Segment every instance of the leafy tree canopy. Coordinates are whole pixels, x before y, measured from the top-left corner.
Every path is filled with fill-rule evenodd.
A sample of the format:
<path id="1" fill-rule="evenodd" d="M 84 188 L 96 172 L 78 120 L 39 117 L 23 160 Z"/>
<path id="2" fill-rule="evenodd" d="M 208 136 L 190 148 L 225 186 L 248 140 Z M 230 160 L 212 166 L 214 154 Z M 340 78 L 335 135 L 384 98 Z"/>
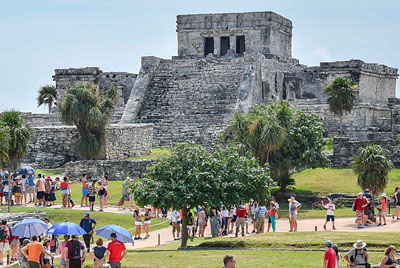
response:
<path id="1" fill-rule="evenodd" d="M 388 157 L 388 151 L 379 145 L 372 145 L 370 144 L 360 150 L 354 158 L 353 166 L 353 170 L 358 176 L 357 182 L 360 187 L 364 190 L 369 189 L 373 196 L 377 196 L 382 193 L 388 182 L 388 175 L 389 171 L 393 168 L 393 164 Z"/>
<path id="2" fill-rule="evenodd" d="M 78 149 L 82 155 L 87 159 L 98 158 L 102 155 L 106 138 L 106 126 L 110 115 L 114 108 L 116 94 L 113 87 L 108 91 L 106 96 L 100 96 L 96 87 L 90 84 L 84 84 L 78 83 L 68 90 L 66 94 L 61 98 L 61 102 L 59 104 L 59 108 L 61 115 L 61 120 L 66 124 L 72 125 L 73 124 L 77 127 L 80 137 L 77 144 Z"/>
<path id="3" fill-rule="evenodd" d="M 233 146 L 223 147 L 217 145 L 212 152 L 208 152 L 203 146 L 192 143 L 181 143 L 172 147 L 170 156 L 164 157 L 148 168 L 147 179 L 137 179 L 132 185 L 132 189 L 135 199 L 140 206 L 150 204 L 156 207 L 171 207 L 183 210 L 183 227 L 186 233 L 187 210 L 199 206 L 209 208 L 213 206 L 219 207 L 223 204 L 229 207 L 233 205 L 237 206 L 252 199 L 264 202 L 269 196 L 268 184 L 270 179 L 268 168 L 259 166 L 258 161 L 249 154 L 242 155 L 237 147 Z M 185 237 L 182 241 L 182 246 L 186 246 Z"/>

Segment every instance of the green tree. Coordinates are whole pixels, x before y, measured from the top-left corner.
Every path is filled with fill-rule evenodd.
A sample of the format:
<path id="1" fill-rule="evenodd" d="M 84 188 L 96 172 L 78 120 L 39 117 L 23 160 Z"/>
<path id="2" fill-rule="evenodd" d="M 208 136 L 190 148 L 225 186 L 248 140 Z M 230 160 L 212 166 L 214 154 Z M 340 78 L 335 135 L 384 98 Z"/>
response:
<path id="1" fill-rule="evenodd" d="M 388 182 L 388 175 L 389 171 L 393 168 L 393 164 L 388 157 L 388 151 L 379 145 L 372 145 L 370 144 L 360 150 L 354 158 L 354 162 L 352 166 L 354 172 L 358 175 L 357 182 L 358 184 L 363 190 L 368 189 L 370 190 L 373 196 L 377 196 L 382 193 Z"/>
<path id="2" fill-rule="evenodd" d="M 94 159 L 102 157 L 104 150 L 104 145 L 107 133 L 106 128 L 107 123 L 115 104 L 115 91 L 113 87 L 107 92 L 106 96 L 100 96 L 96 87 L 92 85 L 78 83 L 68 90 L 59 103 L 59 108 L 61 115 L 61 120 L 66 124 L 70 125 L 74 124 L 77 128 L 80 137 L 77 143 L 78 150 L 85 159 Z"/>
<path id="3" fill-rule="evenodd" d="M 323 138 L 323 134 L 324 130 L 322 120 L 318 115 L 293 109 L 287 101 L 280 101 L 267 106 L 263 106 L 255 105 L 248 114 L 236 114 L 231 124 L 231 129 L 233 133 L 235 141 L 243 145 L 245 149 L 251 151 L 258 160 L 262 167 L 267 161 L 270 167 L 272 179 L 277 182 L 283 192 L 287 186 L 293 184 L 291 177 L 291 172 L 301 169 L 308 168 L 323 167 L 328 165 L 329 160 L 322 152 L 325 142 Z"/>
<path id="4" fill-rule="evenodd" d="M 20 163 L 23 158 L 27 153 L 29 148 L 28 145 L 32 133 L 32 129 L 24 124 L 22 119 L 20 117 L 20 113 L 12 110 L 13 111 L 7 111 L 3 113 L 1 119 L 4 130 L 5 128 L 8 132 L 9 142 L 7 156 L 8 154 L 8 162 L 6 166 L 10 172 L 14 172 L 18 167 Z"/>
<path id="5" fill-rule="evenodd" d="M 9 164 L 9 159 L 8 154 L 10 143 L 10 138 L 8 128 L 6 128 L 4 123 L 1 120 L 0 122 L 0 168 L 2 169 L 7 166 L 8 162 Z"/>
<path id="6" fill-rule="evenodd" d="M 344 113 L 348 113 L 352 110 L 358 93 L 354 90 L 359 86 L 357 85 L 350 86 L 350 81 L 346 78 L 337 78 L 325 88 L 324 93 L 327 97 L 327 102 L 329 105 L 331 112 L 339 116 L 340 120 L 340 134 L 344 133 L 343 132 L 342 127 L 342 118 Z"/>
<path id="7" fill-rule="evenodd" d="M 147 178 L 137 180 L 131 185 L 135 200 L 140 205 L 150 204 L 159 208 L 164 207 L 181 209 L 183 214 L 182 225 L 182 237 L 181 246 L 185 247 L 187 243 L 187 215 L 190 209 L 199 206 L 206 208 L 220 207 L 223 202 L 226 206 L 240 205 L 253 199 L 262 201 L 269 197 L 269 175 L 268 168 L 259 167 L 258 161 L 249 154 L 243 155 L 237 147 L 233 146 L 222 147 L 217 144 L 212 153 L 208 152 L 204 147 L 191 143 L 177 144 L 171 148 L 171 155 L 158 160 L 155 164 L 148 168 Z"/>
<path id="8" fill-rule="evenodd" d="M 48 110 L 50 114 L 51 110 L 51 109 L 54 103 L 57 98 L 57 91 L 55 86 L 51 85 L 45 85 L 40 88 L 38 92 L 38 97 L 37 99 L 38 107 L 44 104 L 47 105 L 48 105 Z"/>

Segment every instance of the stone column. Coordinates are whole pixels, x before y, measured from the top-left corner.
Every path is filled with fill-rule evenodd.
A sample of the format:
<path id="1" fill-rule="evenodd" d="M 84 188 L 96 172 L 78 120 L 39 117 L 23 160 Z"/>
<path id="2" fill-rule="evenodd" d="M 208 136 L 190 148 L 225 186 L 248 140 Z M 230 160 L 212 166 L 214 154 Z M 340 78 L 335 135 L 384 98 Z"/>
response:
<path id="1" fill-rule="evenodd" d="M 214 55 L 216 56 L 220 56 L 221 43 L 220 40 L 221 42 L 221 37 L 219 36 L 214 36 Z"/>
<path id="2" fill-rule="evenodd" d="M 230 38 L 230 49 L 233 49 L 236 55 L 236 39 L 237 37 L 233 35 L 231 35 Z"/>

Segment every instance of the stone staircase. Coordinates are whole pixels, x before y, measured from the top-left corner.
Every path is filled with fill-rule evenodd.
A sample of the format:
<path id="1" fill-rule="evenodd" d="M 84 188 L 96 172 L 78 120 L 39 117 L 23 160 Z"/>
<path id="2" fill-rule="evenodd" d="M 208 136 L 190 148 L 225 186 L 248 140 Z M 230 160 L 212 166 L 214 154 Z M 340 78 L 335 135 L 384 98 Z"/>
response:
<path id="1" fill-rule="evenodd" d="M 238 91 L 246 64 L 239 58 L 210 58 L 195 60 L 182 60 L 178 59 L 168 60 L 161 60 L 156 72 L 149 83 L 141 105 L 137 113 L 136 122 L 143 123 L 154 123 L 153 136 L 153 146 L 162 146 L 185 140 L 191 140 L 205 144 L 211 141 L 216 134 L 222 131 L 233 113 L 238 96 Z"/>

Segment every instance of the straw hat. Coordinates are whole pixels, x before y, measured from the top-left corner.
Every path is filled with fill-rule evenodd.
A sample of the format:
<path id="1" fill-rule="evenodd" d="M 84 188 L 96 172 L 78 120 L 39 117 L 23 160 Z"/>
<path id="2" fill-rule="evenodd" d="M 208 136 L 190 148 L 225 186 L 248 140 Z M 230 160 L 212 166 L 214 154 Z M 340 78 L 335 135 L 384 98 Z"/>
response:
<path id="1" fill-rule="evenodd" d="M 366 247 L 366 243 L 365 243 L 361 240 L 357 240 L 357 242 L 353 244 L 353 247 L 356 249 L 362 249 Z"/>
<path id="2" fill-rule="evenodd" d="M 294 199 L 296 198 L 292 196 L 289 200 L 288 198 L 288 201 L 293 203 L 293 202 L 297 201 Z"/>
<path id="3" fill-rule="evenodd" d="M 388 198 L 387 197 L 386 193 L 382 193 L 381 196 L 382 197 Z"/>

